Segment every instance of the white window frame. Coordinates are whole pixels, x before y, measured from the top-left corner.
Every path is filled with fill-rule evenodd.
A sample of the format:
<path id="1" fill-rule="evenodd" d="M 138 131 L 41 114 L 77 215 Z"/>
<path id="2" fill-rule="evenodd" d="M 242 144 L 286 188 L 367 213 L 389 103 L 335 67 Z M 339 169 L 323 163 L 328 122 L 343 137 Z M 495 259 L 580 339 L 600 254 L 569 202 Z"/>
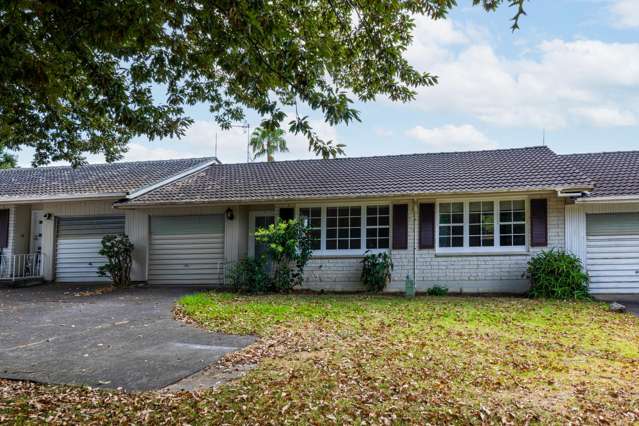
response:
<path id="1" fill-rule="evenodd" d="M 514 253 L 527 253 L 529 249 L 530 221 L 530 206 L 529 197 L 525 196 L 509 197 L 474 198 L 436 199 L 435 224 L 435 247 L 436 253 L 447 254 L 480 254 L 503 253 L 507 254 Z M 522 199 L 525 203 L 525 244 L 522 246 L 500 246 L 500 220 L 499 201 L 517 201 Z M 495 245 L 487 247 L 471 247 L 469 243 L 469 217 L 470 213 L 469 204 L 472 202 L 480 202 L 482 201 L 493 201 L 495 218 L 494 223 L 494 237 Z M 463 247 L 439 247 L 439 234 L 440 204 L 455 203 L 455 202 L 464 204 L 463 212 L 464 218 Z"/>
<path id="2" fill-rule="evenodd" d="M 361 256 L 367 251 L 366 246 L 366 222 L 367 218 L 366 211 L 367 206 L 389 206 L 389 249 L 375 249 L 367 250 L 371 253 L 379 253 L 392 251 L 392 237 L 393 203 L 388 201 L 376 200 L 377 201 L 357 202 L 352 202 L 346 201 L 338 203 L 308 204 L 300 204 L 295 206 L 295 217 L 299 219 L 300 215 L 299 210 L 302 208 L 321 208 L 321 249 L 312 251 L 314 256 L 334 257 L 337 256 Z M 330 207 L 361 207 L 360 240 L 360 249 L 341 249 L 326 250 L 327 210 Z"/>

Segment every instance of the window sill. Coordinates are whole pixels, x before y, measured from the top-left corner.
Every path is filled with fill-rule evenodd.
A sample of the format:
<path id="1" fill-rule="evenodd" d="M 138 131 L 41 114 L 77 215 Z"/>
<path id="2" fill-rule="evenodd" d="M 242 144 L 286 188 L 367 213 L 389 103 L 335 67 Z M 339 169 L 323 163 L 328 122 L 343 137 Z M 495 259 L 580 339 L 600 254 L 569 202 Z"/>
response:
<path id="1" fill-rule="evenodd" d="M 530 255 L 530 250 L 518 250 L 516 251 L 456 251 L 436 252 L 434 257 L 443 257 L 478 256 L 526 256 Z"/>
<path id="2" fill-rule="evenodd" d="M 312 258 L 322 259 L 331 258 L 362 258 L 366 255 L 365 251 L 342 251 L 344 252 L 336 251 L 332 252 L 328 251 L 324 251 L 320 252 L 315 252 L 312 254 Z M 368 254 L 376 254 L 386 252 L 391 252 L 390 249 L 374 249 L 368 250 Z"/>

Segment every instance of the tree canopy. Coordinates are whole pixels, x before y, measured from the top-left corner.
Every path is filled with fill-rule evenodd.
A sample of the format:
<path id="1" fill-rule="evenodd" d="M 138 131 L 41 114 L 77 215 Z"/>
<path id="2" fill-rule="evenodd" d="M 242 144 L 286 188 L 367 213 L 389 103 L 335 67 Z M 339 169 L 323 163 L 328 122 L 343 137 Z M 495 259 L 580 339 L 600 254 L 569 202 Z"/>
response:
<path id="1" fill-rule="evenodd" d="M 261 118 L 260 127 L 273 130 L 286 125 L 289 132 L 306 135 L 311 151 L 325 158 L 339 154 L 341 148 L 333 141 L 320 139 L 300 110 L 319 111 L 327 123 L 335 125 L 361 119 L 352 102 L 372 100 L 381 95 L 402 103 L 412 100 L 418 87 L 437 84 L 437 77 L 412 67 L 402 55 L 410 44 L 415 14 L 443 20 L 456 4 L 456 0 L 221 0 L 217 1 L 195 0 L 81 0 L 61 2 L 57 0 L 6 0 L 0 6 L 0 144 L 14 151 L 27 146 L 35 148 L 34 166 L 60 160 L 82 165 L 85 153 L 104 154 L 108 162 L 120 159 L 132 137 L 143 135 L 151 139 L 182 136 L 191 121 L 184 108 L 199 103 L 207 104 L 214 120 L 224 129 L 243 120 L 247 111 L 255 111 Z M 525 0 L 472 0 L 472 4 L 490 11 L 504 3 L 517 9 L 512 29 L 517 28 Z M 295 111 L 294 119 L 286 119 L 290 111 Z"/>

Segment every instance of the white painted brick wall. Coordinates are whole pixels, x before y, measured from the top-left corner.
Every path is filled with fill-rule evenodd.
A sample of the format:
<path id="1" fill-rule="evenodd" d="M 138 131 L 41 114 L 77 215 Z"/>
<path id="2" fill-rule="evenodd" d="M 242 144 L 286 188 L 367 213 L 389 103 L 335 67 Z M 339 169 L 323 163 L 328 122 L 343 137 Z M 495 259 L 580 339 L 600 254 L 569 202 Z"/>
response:
<path id="1" fill-rule="evenodd" d="M 435 256 L 435 250 L 417 250 L 416 275 L 416 287 L 419 292 L 436 285 L 448 287 L 451 292 L 475 293 L 479 292 L 496 293 L 514 293 L 525 292 L 528 288 L 529 284 L 525 274 L 530 257 L 542 250 L 552 248 L 564 248 L 564 200 L 557 197 L 548 197 L 548 247 L 531 248 L 528 254 L 522 255 L 442 256 Z M 361 257 L 317 257 L 310 260 L 305 276 L 304 289 L 335 291 L 355 291 L 363 289 L 360 282 L 361 264 Z M 395 267 L 393 274 L 393 281 L 386 291 L 403 291 L 406 275 L 413 275 L 413 210 L 411 205 L 409 209 L 408 225 L 409 245 L 407 250 L 393 250 L 392 255 Z"/>

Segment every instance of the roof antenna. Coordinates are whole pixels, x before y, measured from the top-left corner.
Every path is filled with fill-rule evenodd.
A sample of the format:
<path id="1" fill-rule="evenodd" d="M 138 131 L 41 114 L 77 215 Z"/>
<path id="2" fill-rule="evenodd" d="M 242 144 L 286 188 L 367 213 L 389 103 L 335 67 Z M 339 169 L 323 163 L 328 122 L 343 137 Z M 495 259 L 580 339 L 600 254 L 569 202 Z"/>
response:
<path id="1" fill-rule="evenodd" d="M 545 146 L 546 144 L 546 137 L 545 128 L 543 128 L 542 131 L 542 146 Z"/>
<path id="2" fill-rule="evenodd" d="M 215 136 L 215 140 L 214 155 L 217 160 L 218 154 L 218 135 L 216 131 Z"/>

